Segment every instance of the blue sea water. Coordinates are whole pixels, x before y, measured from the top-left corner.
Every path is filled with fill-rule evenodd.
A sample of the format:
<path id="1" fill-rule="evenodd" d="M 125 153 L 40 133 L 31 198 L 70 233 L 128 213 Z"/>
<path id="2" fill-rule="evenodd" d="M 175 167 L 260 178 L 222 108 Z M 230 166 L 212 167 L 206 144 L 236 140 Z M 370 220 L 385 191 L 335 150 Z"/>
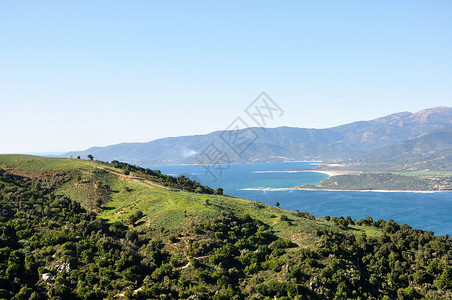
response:
<path id="1" fill-rule="evenodd" d="M 438 235 L 452 234 L 452 192 L 430 192 L 426 193 L 414 192 L 374 192 L 352 191 L 322 191 L 254 189 L 258 188 L 288 188 L 306 184 L 316 184 L 328 176 L 323 173 L 313 172 L 308 170 L 314 167 L 316 163 L 304 162 L 282 162 L 278 163 L 240 164 L 225 166 L 220 171 L 219 167 L 190 165 L 164 165 L 142 166 L 160 170 L 165 174 L 176 176 L 184 175 L 212 188 L 222 187 L 225 194 L 254 200 L 273 206 L 277 200 L 283 208 L 293 210 L 306 211 L 316 216 L 350 216 L 354 219 L 361 219 L 367 216 L 371 216 L 376 220 L 380 218 L 386 220 L 392 219 L 401 224 L 405 223 L 414 228 L 419 228 L 432 231 Z"/>

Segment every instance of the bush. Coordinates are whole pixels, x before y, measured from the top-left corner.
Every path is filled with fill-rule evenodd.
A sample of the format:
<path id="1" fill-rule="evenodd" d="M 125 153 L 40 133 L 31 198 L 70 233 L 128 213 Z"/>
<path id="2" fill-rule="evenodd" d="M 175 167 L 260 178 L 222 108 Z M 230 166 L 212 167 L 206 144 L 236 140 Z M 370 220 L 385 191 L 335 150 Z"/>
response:
<path id="1" fill-rule="evenodd" d="M 170 235 L 168 238 L 171 243 L 174 243 L 178 241 L 178 238 L 174 235 Z"/>
<path id="2" fill-rule="evenodd" d="M 132 225 L 134 224 L 140 219 L 144 216 L 143 212 L 139 210 L 140 211 L 137 211 L 133 214 L 128 217 L 128 223 Z"/>

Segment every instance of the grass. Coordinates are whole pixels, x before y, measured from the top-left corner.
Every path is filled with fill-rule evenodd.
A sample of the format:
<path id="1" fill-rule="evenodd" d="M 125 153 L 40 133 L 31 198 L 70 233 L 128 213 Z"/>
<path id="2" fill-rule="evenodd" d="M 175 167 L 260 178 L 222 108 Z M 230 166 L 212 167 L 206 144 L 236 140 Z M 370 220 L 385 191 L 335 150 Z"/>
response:
<path id="1" fill-rule="evenodd" d="M 47 172 L 58 171 L 70 171 L 76 169 L 88 169 L 90 164 L 86 161 L 67 158 L 55 158 L 41 157 L 29 155 L 0 155 L 0 167 L 7 170 L 11 168 L 16 170 L 20 170 L 27 173 L 31 174 L 35 174 Z"/>
<path id="2" fill-rule="evenodd" d="M 356 234 L 364 234 L 369 237 L 378 237 L 382 235 L 382 231 L 379 229 L 375 227 L 371 226 L 363 226 L 353 225 L 349 225 L 349 230 L 355 231 L 353 232 Z"/>
<path id="3" fill-rule="evenodd" d="M 173 190 L 157 186 L 143 180 L 136 180 L 137 177 L 120 175 L 122 171 L 111 167 L 107 167 L 100 162 L 65 158 L 48 158 L 26 155 L 0 155 L 0 168 L 6 169 L 22 175 L 37 176 L 47 173 L 62 171 L 70 174 L 70 180 L 58 188 L 57 192 L 79 202 L 87 209 L 97 211 L 100 217 L 112 222 L 117 221 L 125 221 L 129 216 L 137 211 L 142 211 L 145 215 L 135 226 L 148 226 L 158 230 L 177 232 L 196 224 L 206 222 L 226 212 L 231 212 L 240 216 L 248 215 L 270 226 L 278 236 L 288 239 L 297 244 L 304 247 L 312 247 L 317 239 L 314 234 L 314 230 L 323 229 L 342 231 L 338 227 L 322 218 L 312 219 L 299 216 L 294 212 L 270 206 L 254 201 L 226 196 L 199 194 Z M 369 236 L 379 235 L 378 229 L 366 226 L 352 226 L 347 232 L 358 235 L 365 233 Z M 101 193 L 101 186 L 108 186 L 110 192 L 107 197 Z M 101 197 L 105 197 L 100 208 L 94 204 Z"/>

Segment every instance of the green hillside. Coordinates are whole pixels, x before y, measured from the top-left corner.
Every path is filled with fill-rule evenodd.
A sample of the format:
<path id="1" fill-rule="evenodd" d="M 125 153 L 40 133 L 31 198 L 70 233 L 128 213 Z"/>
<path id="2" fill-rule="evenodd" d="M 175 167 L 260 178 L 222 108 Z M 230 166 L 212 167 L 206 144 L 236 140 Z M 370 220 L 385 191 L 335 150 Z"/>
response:
<path id="1" fill-rule="evenodd" d="M 452 298 L 452 238 L 438 237 L 431 232 L 416 230 L 392 221 L 327 217 L 316 218 L 307 213 L 293 212 L 251 201 L 227 196 L 182 177 L 171 178 L 154 171 L 115 162 L 108 163 L 75 159 L 61 159 L 19 155 L 0 155 L 0 299 L 111 299 L 116 298 L 141 299 L 373 299 Z"/>
<path id="2" fill-rule="evenodd" d="M 143 212 L 142 226 L 150 226 L 157 229 L 176 230 L 217 217 L 223 213 L 230 212 L 242 216 L 248 215 L 273 227 L 278 232 L 283 236 L 292 237 L 301 244 L 305 238 L 310 241 L 311 237 L 308 233 L 319 226 L 330 228 L 330 224 L 298 217 L 297 213 L 266 205 L 253 201 L 228 196 L 194 193 L 187 192 L 181 189 L 170 188 L 146 179 L 144 174 L 132 172 L 128 175 L 124 175 L 125 171 L 102 162 L 61 158 L 46 158 L 23 155 L 0 155 L 0 168 L 17 175 L 34 178 L 39 182 L 60 181 L 55 190 L 56 194 L 65 196 L 78 202 L 86 209 L 97 213 L 99 217 L 106 219 L 111 222 L 120 221 L 127 222 L 128 218 L 138 211 Z M 283 215 L 293 219 L 294 223 L 288 231 L 286 223 L 280 220 Z"/>

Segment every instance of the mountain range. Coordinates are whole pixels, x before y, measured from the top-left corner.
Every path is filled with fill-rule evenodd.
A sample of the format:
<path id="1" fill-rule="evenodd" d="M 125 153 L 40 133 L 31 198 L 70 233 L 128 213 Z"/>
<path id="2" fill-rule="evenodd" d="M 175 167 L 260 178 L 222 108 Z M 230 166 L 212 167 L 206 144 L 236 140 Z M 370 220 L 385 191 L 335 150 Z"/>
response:
<path id="1" fill-rule="evenodd" d="M 383 161 L 388 160 L 407 159 L 424 155 L 431 155 L 445 152 L 452 149 L 452 127 L 448 127 L 430 132 L 424 133 L 412 138 L 403 141 L 396 144 L 379 148 L 371 151 L 360 157 L 363 161 L 370 162 Z"/>
<path id="2" fill-rule="evenodd" d="M 443 151 L 452 150 L 452 130 L 441 130 L 452 126 L 452 107 L 436 107 L 423 110 L 415 113 L 407 112 L 401 112 L 368 121 L 359 121 L 331 128 L 319 129 L 286 127 L 270 128 L 248 128 L 235 131 L 218 131 L 203 135 L 199 135 L 163 138 L 144 143 L 124 143 L 103 147 L 95 147 L 82 151 L 74 151 L 63 155 L 69 157 L 93 155 L 96 159 L 108 161 L 119 160 L 134 164 L 146 165 L 151 164 L 162 164 L 207 163 L 202 158 L 214 150 L 217 154 L 222 153 L 221 159 L 227 159 L 229 163 L 245 163 L 279 161 L 310 160 L 346 160 L 350 159 L 373 160 L 386 160 L 395 156 L 402 159 L 407 155 L 431 154 L 435 151 Z M 230 143 L 226 137 L 238 137 L 243 140 L 238 152 L 236 144 Z"/>

